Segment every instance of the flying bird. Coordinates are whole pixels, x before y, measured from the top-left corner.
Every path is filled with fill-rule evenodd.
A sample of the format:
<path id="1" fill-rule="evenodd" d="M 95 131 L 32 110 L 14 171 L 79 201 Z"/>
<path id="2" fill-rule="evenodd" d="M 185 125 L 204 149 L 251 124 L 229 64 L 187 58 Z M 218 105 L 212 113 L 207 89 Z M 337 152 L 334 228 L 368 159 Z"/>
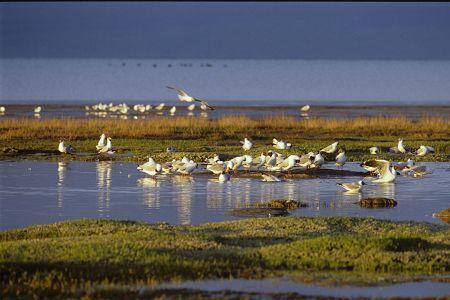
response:
<path id="1" fill-rule="evenodd" d="M 213 107 L 208 104 L 208 102 L 196 98 L 191 96 L 186 92 L 184 90 L 169 86 L 166 87 L 169 89 L 170 89 L 174 90 L 178 92 L 178 99 L 183 102 L 195 102 L 193 101 L 200 102 L 201 104 L 201 109 L 205 110 L 209 109 L 211 110 L 215 110 Z"/>

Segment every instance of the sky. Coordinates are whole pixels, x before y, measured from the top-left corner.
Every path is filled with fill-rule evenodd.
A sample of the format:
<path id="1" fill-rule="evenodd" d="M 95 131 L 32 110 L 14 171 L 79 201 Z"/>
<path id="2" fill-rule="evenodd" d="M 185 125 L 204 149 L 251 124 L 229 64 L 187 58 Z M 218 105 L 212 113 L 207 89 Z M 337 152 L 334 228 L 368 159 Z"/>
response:
<path id="1" fill-rule="evenodd" d="M 155 58 L 186 59 L 194 58 L 263 59 L 346 59 L 450 60 L 450 3 L 285 3 L 240 3 L 236 2 L 222 3 L 143 2 L 127 3 L 114 2 L 88 3 L 0 3 L 0 58 L 128 58 L 151 59 Z"/>

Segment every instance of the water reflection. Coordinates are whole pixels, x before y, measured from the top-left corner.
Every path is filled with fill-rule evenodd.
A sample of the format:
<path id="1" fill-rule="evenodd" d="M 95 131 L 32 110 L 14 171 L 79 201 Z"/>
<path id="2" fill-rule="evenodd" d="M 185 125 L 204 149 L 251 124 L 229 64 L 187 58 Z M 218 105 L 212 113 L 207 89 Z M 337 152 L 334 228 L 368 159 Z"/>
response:
<path id="1" fill-rule="evenodd" d="M 57 169 L 58 176 L 57 189 L 57 201 L 58 215 L 60 216 L 62 215 L 62 211 L 64 199 L 64 183 L 69 163 L 68 163 L 61 161 L 62 162 L 58 162 Z"/>
<path id="2" fill-rule="evenodd" d="M 307 203 L 309 207 L 291 211 L 293 215 L 317 216 L 321 215 L 370 216 L 389 219 L 441 222 L 432 218 L 433 213 L 448 207 L 448 163 L 434 164 L 434 173 L 419 179 L 399 176 L 394 184 L 374 184 L 368 180 L 361 193 L 350 194 L 336 186 L 336 182 L 348 182 L 357 181 L 358 177 L 340 177 L 290 179 L 277 183 L 263 182 L 258 178 L 240 178 L 233 176 L 229 182 L 219 183 L 216 176 L 197 174 L 193 176 L 158 176 L 157 179 L 147 177 L 136 170 L 135 164 L 104 161 L 94 163 L 76 162 L 43 162 L 26 161 L 22 162 L 0 162 L 0 175 L 2 183 L 2 193 L 0 193 L 1 216 L 0 229 L 19 224 L 32 224 L 55 221 L 55 215 L 59 215 L 59 221 L 66 218 L 105 217 L 156 222 L 164 221 L 174 224 L 187 224 L 228 220 L 232 218 L 226 213 L 231 209 L 268 201 L 275 199 L 290 199 Z M 399 203 L 395 208 L 381 209 L 365 209 L 356 204 L 360 199 L 369 197 L 384 197 L 394 199 Z M 359 170 L 358 164 L 348 163 L 344 168 Z M 34 170 L 23 175 L 23 170 Z M 55 176 L 42 176 L 42 174 L 52 174 Z M 142 178 L 132 178 L 136 175 Z"/>
<path id="3" fill-rule="evenodd" d="M 111 180 L 112 166 L 112 161 L 101 161 L 96 163 L 97 182 L 98 192 L 98 207 L 99 217 L 109 217 L 110 199 Z"/>

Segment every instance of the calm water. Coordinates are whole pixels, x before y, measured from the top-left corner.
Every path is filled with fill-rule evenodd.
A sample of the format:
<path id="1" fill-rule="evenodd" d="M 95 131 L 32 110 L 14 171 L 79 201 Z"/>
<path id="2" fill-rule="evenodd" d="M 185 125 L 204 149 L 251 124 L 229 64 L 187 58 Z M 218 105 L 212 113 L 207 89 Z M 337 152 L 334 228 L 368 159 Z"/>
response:
<path id="1" fill-rule="evenodd" d="M 165 85 L 174 85 L 185 89 L 194 96 L 217 104 L 250 102 L 254 100 L 268 101 L 274 104 L 289 103 L 301 104 L 305 102 L 314 104 L 321 103 L 350 102 L 354 103 L 369 102 L 375 103 L 426 104 L 435 103 L 450 104 L 450 61 L 391 61 L 373 60 L 368 61 L 322 60 L 156 60 L 114 59 L 0 59 L 0 103 L 56 102 L 71 103 L 83 101 L 122 101 L 145 99 L 151 102 L 157 102 L 177 99 L 174 91 L 168 90 Z"/>
<path id="2" fill-rule="evenodd" d="M 177 284 L 163 284 L 158 286 L 158 288 L 177 289 L 184 289 L 182 288 L 213 292 L 224 291 L 267 293 L 296 293 L 300 295 L 307 296 L 358 298 L 384 298 L 397 297 L 408 298 L 435 297 L 450 296 L 450 283 L 444 283 L 427 281 L 421 282 L 411 282 L 381 286 L 367 287 L 349 286 L 327 287 L 310 284 L 295 282 L 286 278 L 277 278 L 275 279 L 253 280 L 236 279 L 224 280 L 188 281 Z"/>
<path id="3" fill-rule="evenodd" d="M 256 178 L 233 178 L 229 183 L 221 184 L 211 175 L 196 174 L 192 177 L 174 176 L 162 176 L 156 181 L 136 170 L 136 164 L 116 162 L 90 162 L 0 161 L 0 229 L 2 230 L 77 218 L 103 218 L 140 220 L 148 222 L 166 221 L 172 224 L 190 224 L 237 219 L 227 214 L 229 210 L 258 202 L 268 201 L 272 199 L 292 199 L 308 203 L 310 207 L 293 211 L 293 215 L 314 216 L 371 216 L 385 219 L 427 221 L 443 224 L 440 220 L 433 218 L 432 214 L 448 207 L 450 203 L 448 190 L 450 170 L 450 163 L 427 163 L 428 168 L 434 172 L 421 179 L 401 177 L 393 184 L 379 185 L 368 183 L 363 194 L 344 194 L 335 182 L 360 180 L 358 177 L 337 178 L 331 176 L 324 178 L 288 180 L 280 183 L 265 183 Z M 354 203 L 363 197 L 378 196 L 392 198 L 399 202 L 396 208 L 370 209 L 361 208 Z M 347 163 L 345 169 L 362 171 L 357 163 Z M 335 168 L 330 163 L 324 167 Z"/>

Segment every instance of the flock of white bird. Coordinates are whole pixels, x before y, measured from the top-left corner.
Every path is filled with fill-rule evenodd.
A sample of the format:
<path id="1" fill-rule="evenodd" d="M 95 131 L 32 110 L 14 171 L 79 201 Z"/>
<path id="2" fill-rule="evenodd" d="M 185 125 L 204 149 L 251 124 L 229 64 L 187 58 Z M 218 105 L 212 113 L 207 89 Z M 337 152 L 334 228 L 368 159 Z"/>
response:
<path id="1" fill-rule="evenodd" d="M 286 156 L 273 150 L 262 152 L 257 158 L 246 154 L 222 161 L 217 153 L 200 164 L 186 157 L 181 159 L 163 163 L 158 163 L 151 157 L 143 164 L 137 167 L 138 170 L 151 176 L 174 174 L 189 175 L 197 171 L 208 171 L 218 176 L 218 182 L 228 182 L 232 175 L 240 171 L 255 172 L 260 172 L 263 181 L 272 182 L 278 182 L 283 180 L 274 174 L 296 171 L 302 171 L 321 168 L 327 157 L 338 152 L 333 161 L 337 167 L 343 168 L 347 160 L 346 152 L 338 147 L 339 142 L 335 142 L 317 152 L 309 152 L 303 155 L 292 155 Z M 372 183 L 389 183 L 394 182 L 398 174 L 409 176 L 420 177 L 428 173 L 425 166 L 416 164 L 410 157 L 406 162 L 393 163 L 382 159 L 372 159 L 362 162 L 360 166 L 378 177 Z M 113 156 L 115 152 L 112 145 L 112 138 L 102 134 L 96 146 L 97 153 L 101 155 Z M 361 180 L 356 182 L 344 183 L 337 184 L 349 192 L 359 192 L 365 183 Z M 397 146 L 389 149 L 390 153 L 397 153 L 412 154 L 404 144 L 402 139 L 399 139 Z M 286 150 L 291 148 L 292 144 L 273 138 L 273 145 L 274 149 Z M 64 140 L 60 140 L 58 149 L 61 153 L 74 154 L 75 150 L 71 145 L 65 145 Z M 434 152 L 433 147 L 421 145 L 415 154 L 421 156 Z M 250 139 L 246 138 L 240 142 L 244 152 L 251 150 L 254 144 Z M 381 150 L 377 147 L 369 148 L 370 154 L 379 154 Z M 175 147 L 171 146 L 165 150 L 169 153 L 177 152 Z"/>

